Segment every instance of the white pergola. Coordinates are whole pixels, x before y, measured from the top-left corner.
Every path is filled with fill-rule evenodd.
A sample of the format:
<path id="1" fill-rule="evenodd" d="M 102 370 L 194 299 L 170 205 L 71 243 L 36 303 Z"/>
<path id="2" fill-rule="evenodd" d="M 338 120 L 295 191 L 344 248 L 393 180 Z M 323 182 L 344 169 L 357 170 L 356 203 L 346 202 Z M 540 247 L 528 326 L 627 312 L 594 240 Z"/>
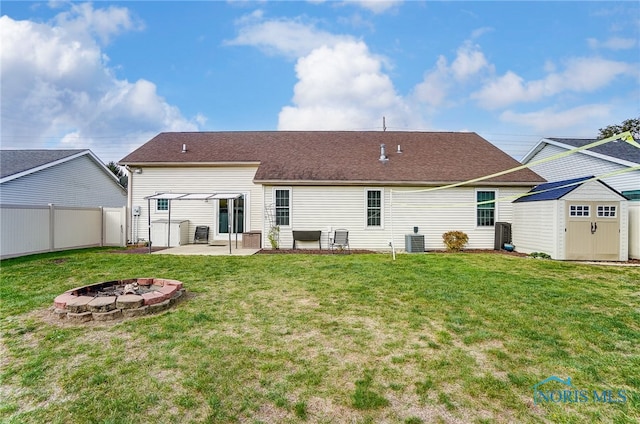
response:
<path id="1" fill-rule="evenodd" d="M 145 197 L 148 205 L 148 227 L 149 249 L 149 253 L 151 253 L 152 240 L 151 239 L 151 200 L 166 199 L 168 202 L 168 214 L 167 237 L 167 244 L 170 244 L 171 224 L 171 203 L 175 200 L 198 200 L 202 201 L 227 199 L 226 200 L 230 201 L 228 226 L 229 244 L 229 252 L 231 255 L 231 236 L 232 224 L 234 221 L 233 213 L 235 200 L 242 197 L 242 194 L 238 193 L 179 193 L 170 192 L 166 193 L 158 193 L 154 195 Z M 237 222 L 233 232 L 236 234 L 236 249 L 237 247 Z"/>

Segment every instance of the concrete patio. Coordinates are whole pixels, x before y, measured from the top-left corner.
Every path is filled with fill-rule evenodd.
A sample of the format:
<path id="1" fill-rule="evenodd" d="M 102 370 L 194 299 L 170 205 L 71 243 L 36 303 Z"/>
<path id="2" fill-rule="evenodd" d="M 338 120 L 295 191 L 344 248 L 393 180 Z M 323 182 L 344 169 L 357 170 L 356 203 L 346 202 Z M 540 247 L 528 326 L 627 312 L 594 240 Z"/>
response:
<path id="1" fill-rule="evenodd" d="M 197 255 L 230 256 L 246 256 L 253 255 L 261 249 L 249 248 L 242 248 L 242 242 L 238 241 L 237 246 L 234 240 L 231 244 L 231 252 L 230 254 L 229 244 L 224 242 L 212 244 L 191 244 L 172 247 L 153 252 L 151 254 L 188 255 Z"/>

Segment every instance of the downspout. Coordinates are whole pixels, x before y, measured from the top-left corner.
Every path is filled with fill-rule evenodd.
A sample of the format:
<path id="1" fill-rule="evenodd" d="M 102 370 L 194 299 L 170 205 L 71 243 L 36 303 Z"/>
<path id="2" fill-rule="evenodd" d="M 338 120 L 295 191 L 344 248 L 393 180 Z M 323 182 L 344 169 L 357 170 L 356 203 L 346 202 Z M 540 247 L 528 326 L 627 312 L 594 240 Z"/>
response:
<path id="1" fill-rule="evenodd" d="M 151 231 L 151 208 L 150 210 L 151 199 L 147 198 L 148 206 L 148 242 L 149 252 L 150 254 L 152 250 Z"/>
<path id="2" fill-rule="evenodd" d="M 129 167 L 125 166 L 127 173 L 128 182 L 127 185 L 127 203 L 126 224 L 126 229 L 125 234 L 129 234 L 129 239 L 132 243 L 138 240 L 138 235 L 133 233 L 133 221 L 134 219 L 132 215 L 133 213 L 133 204 L 132 206 L 133 196 L 132 194 L 133 190 L 133 173 Z"/>
<path id="3" fill-rule="evenodd" d="M 171 225 L 171 203 L 172 203 L 171 199 L 168 199 L 168 214 L 167 233 L 167 248 L 171 247 L 170 246 Z"/>

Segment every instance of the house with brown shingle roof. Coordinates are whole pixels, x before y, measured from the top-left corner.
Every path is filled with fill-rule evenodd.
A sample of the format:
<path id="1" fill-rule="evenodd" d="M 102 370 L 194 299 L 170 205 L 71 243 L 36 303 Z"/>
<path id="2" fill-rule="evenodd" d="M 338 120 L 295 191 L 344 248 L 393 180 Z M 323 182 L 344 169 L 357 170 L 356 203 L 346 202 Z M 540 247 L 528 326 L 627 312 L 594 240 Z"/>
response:
<path id="1" fill-rule="evenodd" d="M 129 206 L 132 210 L 131 241 L 148 239 L 147 224 L 169 219 L 187 226 L 186 239 L 193 243 L 196 227 L 208 227 L 208 241 L 226 240 L 231 233 L 253 237 L 259 233 L 263 248 L 270 248 L 267 235 L 272 227 L 278 226 L 280 247 L 289 248 L 293 245 L 292 231 L 320 231 L 323 249 L 336 228 L 349 229 L 350 248 L 387 249 L 392 241 L 398 249 L 404 249 L 405 235 L 413 232 L 415 226 L 424 238 L 426 249 L 443 249 L 442 233 L 452 230 L 465 231 L 469 236 L 468 248 L 493 248 L 496 221 L 511 222 L 513 198 L 545 180 L 528 169 L 500 174 L 521 164 L 475 133 L 429 132 L 263 131 L 259 132 L 225 132 L 161 133 L 119 161 L 129 172 Z M 301 247 L 315 246 L 319 244 L 302 243 Z"/>

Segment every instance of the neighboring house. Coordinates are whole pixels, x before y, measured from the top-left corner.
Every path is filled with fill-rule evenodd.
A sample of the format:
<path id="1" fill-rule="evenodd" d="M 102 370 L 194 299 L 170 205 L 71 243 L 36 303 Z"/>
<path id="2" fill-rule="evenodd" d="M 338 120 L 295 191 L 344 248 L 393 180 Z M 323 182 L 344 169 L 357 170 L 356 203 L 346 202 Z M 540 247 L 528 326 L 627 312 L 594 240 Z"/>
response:
<path id="1" fill-rule="evenodd" d="M 131 241 L 148 240 L 148 225 L 166 226 L 167 219 L 177 222 L 174 233 L 188 224 L 187 239 L 193 242 L 196 226 L 209 226 L 208 242 L 228 239 L 229 232 L 241 234 L 261 232 L 262 247 L 271 247 L 267 236 L 273 227 L 279 227 L 279 247 L 290 248 L 293 244 L 292 231 L 297 230 L 313 233 L 320 231 L 323 249 L 335 229 L 348 229 L 350 248 L 389 249 L 391 241 L 397 249 L 405 249 L 405 236 L 418 227 L 427 249 L 443 249 L 442 234 L 453 229 L 469 234 L 469 248 L 494 248 L 494 224 L 499 221 L 512 221 L 512 199 L 544 181 L 539 175 L 525 169 L 477 182 L 446 188 L 441 187 L 476 179 L 520 166 L 518 162 L 475 133 L 424 132 L 278 131 L 274 132 L 230 132 L 162 133 L 122 159 L 119 164 L 126 166 L 129 174 L 129 206 L 132 211 Z M 302 248 L 318 246 L 317 242 L 297 243 Z M 166 239 L 153 241 L 152 245 L 167 243 Z"/>
<path id="2" fill-rule="evenodd" d="M 0 150 L 0 205 L 43 205 L 54 204 L 58 206 L 79 207 L 124 207 L 128 199 L 126 189 L 121 186 L 117 178 L 90 150 Z"/>
<path id="3" fill-rule="evenodd" d="M 640 168 L 622 173 L 618 172 L 640 167 L 640 149 L 622 140 L 609 142 L 593 148 L 577 152 L 564 157 L 539 164 L 529 168 L 549 181 L 557 181 L 581 177 L 589 175 L 604 176 L 600 179 L 630 200 L 629 207 L 629 226 L 628 230 L 629 238 L 629 258 L 640 259 Z M 526 154 L 521 163 L 527 164 L 591 144 L 598 140 L 592 139 L 544 138 Z M 620 174 L 607 176 L 616 173 Z"/>
<path id="4" fill-rule="evenodd" d="M 624 141 L 612 141 L 594 148 L 580 151 L 565 157 L 530 167 L 531 169 L 549 181 L 556 181 L 592 175 L 599 176 L 640 166 L 640 149 Z M 595 142 L 595 139 L 542 138 L 522 159 L 522 164 L 527 164 Z M 632 200 L 640 200 L 640 169 L 616 175 L 602 177 L 603 181 Z"/>
<path id="5" fill-rule="evenodd" d="M 605 183 L 592 177 L 584 177 L 567 180 L 550 182 L 537 186 L 526 195 L 514 200 L 514 209 L 512 231 L 513 243 L 519 252 L 526 253 L 541 252 L 549 254 L 553 259 L 566 260 L 602 260 L 625 261 L 629 258 L 628 211 L 628 201 L 618 192 Z"/>

